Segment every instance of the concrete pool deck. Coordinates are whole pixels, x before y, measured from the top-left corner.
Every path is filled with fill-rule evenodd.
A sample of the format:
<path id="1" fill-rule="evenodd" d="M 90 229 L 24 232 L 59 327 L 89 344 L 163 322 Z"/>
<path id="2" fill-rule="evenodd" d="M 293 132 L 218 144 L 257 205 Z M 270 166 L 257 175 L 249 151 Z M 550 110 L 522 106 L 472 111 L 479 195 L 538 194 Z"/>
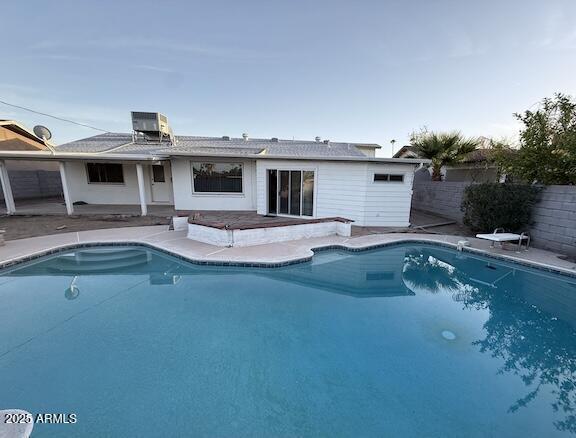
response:
<path id="1" fill-rule="evenodd" d="M 166 225 L 152 226 L 105 229 L 60 234 L 7 241 L 5 246 L 0 247 L 0 268 L 65 248 L 94 243 L 128 244 L 144 244 L 189 260 L 203 263 L 212 262 L 219 264 L 258 264 L 281 265 L 308 259 L 313 255 L 312 249 L 333 246 L 342 246 L 352 249 L 359 249 L 399 242 L 433 242 L 455 246 L 459 240 L 468 240 L 471 244 L 471 248 L 466 248 L 466 252 L 480 253 L 561 272 L 576 275 L 576 263 L 558 258 L 558 254 L 534 248 L 519 253 L 511 249 L 490 248 L 490 242 L 478 239 L 449 235 L 406 233 L 375 234 L 353 237 L 330 236 L 247 247 L 224 248 L 186 239 L 186 231 L 170 231 Z"/>

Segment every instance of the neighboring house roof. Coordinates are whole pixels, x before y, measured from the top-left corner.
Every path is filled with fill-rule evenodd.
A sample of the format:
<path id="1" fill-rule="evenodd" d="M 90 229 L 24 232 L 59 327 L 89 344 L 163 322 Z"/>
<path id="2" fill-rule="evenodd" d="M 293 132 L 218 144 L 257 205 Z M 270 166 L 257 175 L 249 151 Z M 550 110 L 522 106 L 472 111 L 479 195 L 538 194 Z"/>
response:
<path id="1" fill-rule="evenodd" d="M 393 158 L 417 158 L 420 156 L 419 155 L 415 147 L 410 145 L 405 145 L 407 146 L 404 146 L 393 155 Z"/>
<path id="2" fill-rule="evenodd" d="M 489 146 L 490 140 L 484 137 L 480 137 L 480 141 L 481 147 L 467 154 L 465 158 L 459 163 L 454 166 L 460 166 L 464 164 L 468 164 L 481 163 L 491 161 L 491 149 Z M 403 147 L 392 156 L 395 158 L 417 158 L 419 154 L 414 146 L 407 145 Z"/>
<path id="3" fill-rule="evenodd" d="M 0 119 L 0 130 L 4 129 L 10 132 L 10 136 L 0 134 L 0 150 L 47 150 L 48 146 L 44 140 L 38 137 L 30 130 L 17 122 L 13 120 Z"/>
<path id="4" fill-rule="evenodd" d="M 491 160 L 491 150 L 489 149 L 478 149 L 474 151 L 473 151 L 466 155 L 467 156 L 463 159 L 462 163 L 475 163 L 489 161 Z"/>

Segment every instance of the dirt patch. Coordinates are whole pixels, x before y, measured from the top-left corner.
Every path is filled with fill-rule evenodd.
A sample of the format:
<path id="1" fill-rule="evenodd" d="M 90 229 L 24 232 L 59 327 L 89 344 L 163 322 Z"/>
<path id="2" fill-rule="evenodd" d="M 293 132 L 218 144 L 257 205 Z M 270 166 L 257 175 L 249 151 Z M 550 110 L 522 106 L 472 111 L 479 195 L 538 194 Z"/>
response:
<path id="1" fill-rule="evenodd" d="M 54 234 L 100 229 L 141 226 L 162 225 L 167 225 L 171 222 L 169 217 L 155 216 L 115 215 L 106 215 L 72 216 L 0 216 L 0 229 L 5 230 L 5 240 L 12 240 Z"/>

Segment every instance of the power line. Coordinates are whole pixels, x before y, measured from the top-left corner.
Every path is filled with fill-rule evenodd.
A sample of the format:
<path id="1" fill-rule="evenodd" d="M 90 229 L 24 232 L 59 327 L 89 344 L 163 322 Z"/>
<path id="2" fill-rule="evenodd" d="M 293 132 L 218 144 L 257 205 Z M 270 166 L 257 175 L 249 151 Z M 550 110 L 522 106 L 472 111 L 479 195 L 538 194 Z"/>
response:
<path id="1" fill-rule="evenodd" d="M 70 123 L 88 128 L 106 133 L 109 133 L 110 131 L 99 128 L 86 124 L 85 124 L 71 120 L 56 116 L 45 113 L 21 106 L 9 103 L 0 99 L 0 103 L 8 106 L 17 108 L 37 114 L 52 118 L 58 120 Z"/>

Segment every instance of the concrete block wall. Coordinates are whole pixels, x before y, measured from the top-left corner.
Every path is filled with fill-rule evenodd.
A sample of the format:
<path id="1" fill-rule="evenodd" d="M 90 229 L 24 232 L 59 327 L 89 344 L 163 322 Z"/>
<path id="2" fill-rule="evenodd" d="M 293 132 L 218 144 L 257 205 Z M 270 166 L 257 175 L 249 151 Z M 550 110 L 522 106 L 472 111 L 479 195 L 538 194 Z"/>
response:
<path id="1" fill-rule="evenodd" d="M 62 196 L 62 188 L 60 174 L 58 171 L 35 170 L 9 170 L 9 176 L 12 189 L 13 195 L 16 200 L 21 199 L 27 199 Z M 4 199 L 3 191 L 0 191 L 0 200 Z"/>
<path id="2" fill-rule="evenodd" d="M 576 186 L 546 186 L 541 193 L 539 199 L 533 210 L 532 224 L 528 227 L 532 240 L 532 244 L 536 247 L 546 249 L 564 254 L 576 255 Z M 414 186 L 412 204 L 414 209 L 432 212 L 457 221 L 461 223 L 463 215 L 460 206 L 465 188 L 471 183 L 467 182 L 449 182 L 415 181 Z"/>
<path id="3" fill-rule="evenodd" d="M 565 254 L 576 255 L 576 186 L 548 186 L 542 191 L 538 204 L 534 207 L 533 214 L 533 223 L 530 228 L 534 246 Z"/>
<path id="4" fill-rule="evenodd" d="M 467 182 L 426 181 L 424 180 L 415 180 L 413 187 L 412 208 L 415 209 L 435 213 L 454 220 L 461 222 L 463 217 L 463 212 L 460 210 L 464 189 L 471 183 Z"/>

